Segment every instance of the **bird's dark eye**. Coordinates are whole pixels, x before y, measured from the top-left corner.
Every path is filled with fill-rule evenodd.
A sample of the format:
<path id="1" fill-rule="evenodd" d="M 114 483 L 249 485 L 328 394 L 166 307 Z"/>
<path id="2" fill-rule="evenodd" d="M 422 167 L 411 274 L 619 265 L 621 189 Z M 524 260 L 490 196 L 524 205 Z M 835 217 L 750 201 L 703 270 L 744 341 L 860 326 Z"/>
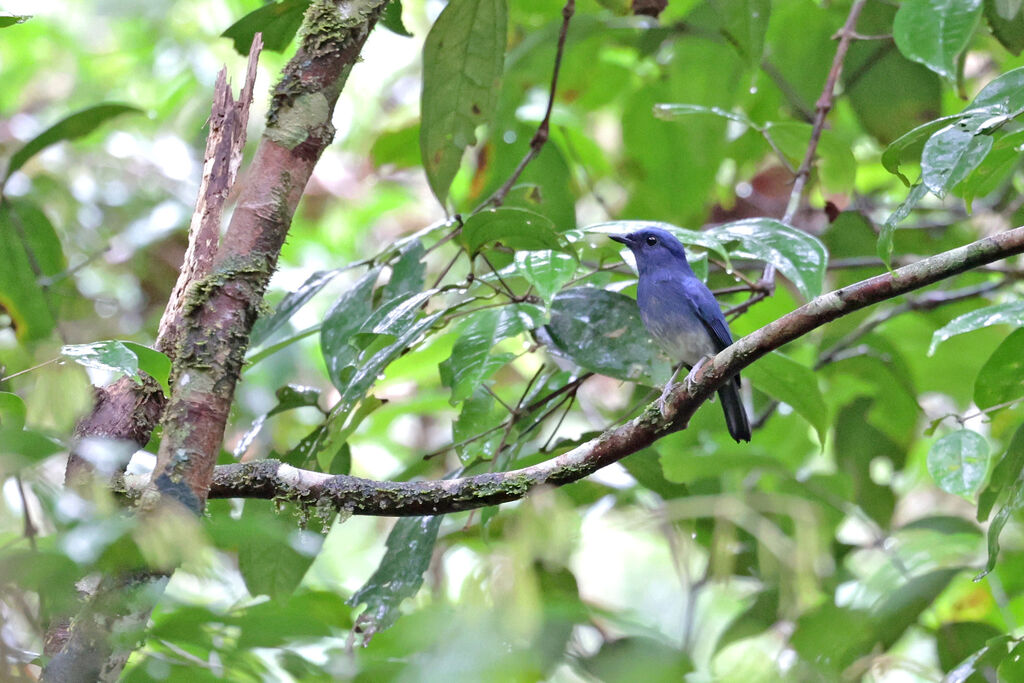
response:
<path id="1" fill-rule="evenodd" d="M 654 236 L 648 236 L 646 239 L 646 243 L 651 246 L 655 246 L 658 242 L 657 238 Z"/>

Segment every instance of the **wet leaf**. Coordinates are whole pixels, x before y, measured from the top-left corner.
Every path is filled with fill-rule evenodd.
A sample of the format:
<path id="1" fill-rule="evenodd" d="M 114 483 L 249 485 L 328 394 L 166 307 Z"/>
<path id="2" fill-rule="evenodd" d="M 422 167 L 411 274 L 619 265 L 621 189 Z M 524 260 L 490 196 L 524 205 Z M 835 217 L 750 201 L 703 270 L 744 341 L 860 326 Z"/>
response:
<path id="1" fill-rule="evenodd" d="M 400 615 L 399 610 L 402 602 L 418 592 L 423 582 L 423 575 L 429 566 L 441 522 L 442 516 L 400 518 L 388 536 L 385 553 L 376 570 L 363 586 L 352 595 L 347 604 L 353 606 L 366 605 L 366 609 L 359 615 L 357 627 L 364 636 L 364 642 L 368 642 L 374 634 L 392 626 Z"/>
<path id="2" fill-rule="evenodd" d="M 806 232 L 769 218 L 755 218 L 728 223 L 711 229 L 707 232 L 727 245 L 734 243 L 739 245 L 729 249 L 733 257 L 750 258 L 773 264 L 779 272 L 793 283 L 805 298 L 812 298 L 819 295 L 822 291 L 828 256 L 827 251 L 821 241 Z"/>
<path id="3" fill-rule="evenodd" d="M 933 333 L 927 355 L 932 356 L 939 344 L 954 336 L 986 327 L 999 324 L 1009 324 L 1018 327 L 1024 325 L 1024 301 L 1018 301 L 983 307 L 957 317 Z"/>
<path id="4" fill-rule="evenodd" d="M 563 291 L 554 298 L 551 307 L 551 321 L 545 328 L 550 338 L 552 351 L 571 360 L 582 368 L 619 379 L 638 382 L 651 386 L 660 386 L 669 379 L 671 366 L 644 328 L 635 300 L 621 294 L 591 287 L 580 287 Z"/>

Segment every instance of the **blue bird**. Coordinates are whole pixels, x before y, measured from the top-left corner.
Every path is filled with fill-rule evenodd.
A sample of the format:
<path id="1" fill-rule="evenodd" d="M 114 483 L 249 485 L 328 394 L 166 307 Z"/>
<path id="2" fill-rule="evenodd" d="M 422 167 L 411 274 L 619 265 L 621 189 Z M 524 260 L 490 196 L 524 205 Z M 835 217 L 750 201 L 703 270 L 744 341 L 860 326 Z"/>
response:
<path id="1" fill-rule="evenodd" d="M 643 323 L 653 337 L 673 359 L 692 369 L 686 380 L 688 384 L 706 360 L 731 344 L 732 338 L 727 322 L 711 291 L 693 272 L 687 260 L 683 246 L 675 236 L 665 230 L 651 227 L 625 235 L 610 235 L 611 239 L 629 247 L 635 257 L 639 274 L 637 299 Z M 737 441 L 750 441 L 751 433 L 747 415 L 739 393 L 740 379 L 738 374 L 718 390 L 730 435 Z M 662 402 L 673 386 L 674 374 L 661 395 Z"/>

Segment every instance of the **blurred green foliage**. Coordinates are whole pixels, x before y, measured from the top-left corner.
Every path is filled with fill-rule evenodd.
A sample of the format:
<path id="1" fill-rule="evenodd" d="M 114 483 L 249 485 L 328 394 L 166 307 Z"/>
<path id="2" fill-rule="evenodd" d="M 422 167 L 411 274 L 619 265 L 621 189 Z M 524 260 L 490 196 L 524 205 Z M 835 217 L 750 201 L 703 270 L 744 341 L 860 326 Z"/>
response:
<path id="1" fill-rule="evenodd" d="M 239 81 L 252 31 L 264 30 L 271 50 L 263 55 L 248 137 L 259 139 L 268 92 L 290 53 L 305 1 L 195 0 L 172 3 L 63 2 L 49 15 L 0 21 L 0 155 L 7 163 L 0 219 L 0 611 L 4 679 L 34 675 L 49 622 L 76 611 L 76 582 L 131 565 L 177 568 L 124 674 L 124 680 L 597 681 L 834 681 L 1019 680 L 1024 558 L 1018 515 L 1024 501 L 1020 262 L 1016 259 L 955 277 L 921 294 L 846 316 L 753 365 L 745 375 L 757 429 L 750 445 L 731 442 L 718 409 L 703 407 L 685 429 L 581 482 L 492 509 L 398 522 L 262 501 L 210 501 L 205 518 L 135 519 L 103 491 L 86 498 L 61 490 L 63 459 L 76 421 L 90 406 L 89 384 L 147 372 L 166 382 L 166 366 L 147 352 L 181 261 L 200 174 L 212 85 L 221 64 Z M 671 369 L 644 332 L 631 299 L 635 277 L 607 235 L 645 221 L 673 225 L 726 307 L 744 303 L 767 261 L 781 273 L 776 292 L 733 317 L 735 337 L 758 329 L 815 295 L 887 271 L 877 254 L 898 266 L 1023 222 L 1020 115 L 1024 109 L 1024 22 L 1019 1 L 954 0 L 864 5 L 800 211 L 781 224 L 850 1 L 690 0 L 670 3 L 658 20 L 631 16 L 624 2 L 578 3 L 569 28 L 546 144 L 510 187 L 500 208 L 487 206 L 523 159 L 547 107 L 563 5 L 557 0 L 499 2 L 406 0 L 373 32 L 336 108 L 337 139 L 319 163 L 291 228 L 236 396 L 221 461 L 275 457 L 307 469 L 393 480 L 435 479 L 527 466 L 551 458 L 636 414 L 654 398 Z M 145 473 L 160 431 L 128 469 Z"/>

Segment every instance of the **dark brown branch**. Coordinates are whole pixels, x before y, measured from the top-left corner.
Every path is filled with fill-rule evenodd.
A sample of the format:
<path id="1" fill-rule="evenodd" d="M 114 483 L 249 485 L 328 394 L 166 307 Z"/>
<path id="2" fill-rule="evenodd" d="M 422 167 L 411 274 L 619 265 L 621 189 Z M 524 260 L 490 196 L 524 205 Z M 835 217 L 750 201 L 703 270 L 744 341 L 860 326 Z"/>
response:
<path id="1" fill-rule="evenodd" d="M 548 102 L 544 116 L 529 144 L 529 148 L 526 154 L 503 185 L 497 190 L 474 211 L 474 214 L 490 206 L 500 206 L 519 178 L 529 163 L 538 156 L 542 148 L 549 138 L 550 120 L 557 90 L 557 84 L 565 47 L 569 25 L 575 11 L 575 0 L 567 0 L 562 12 L 563 21 L 560 30 L 557 44 L 552 77 L 550 84 Z"/>
<path id="2" fill-rule="evenodd" d="M 155 347 L 173 360 L 182 327 L 186 291 L 189 286 L 208 275 L 217 252 L 223 208 L 240 166 L 245 142 L 249 106 L 251 101 L 262 40 L 258 33 L 251 47 L 245 80 L 238 102 L 234 100 L 227 79 L 226 68 L 221 70 L 216 80 L 204 161 L 204 170 L 190 227 L 188 246 L 179 276 L 162 316 Z M 93 470 L 93 466 L 83 452 L 90 440 L 97 439 L 132 442 L 139 448 L 144 447 L 164 407 L 164 396 L 154 381 L 140 387 L 127 377 L 111 385 L 97 390 L 93 411 L 76 426 L 74 443 L 65 472 L 65 484 L 80 486 Z"/>
<path id="3" fill-rule="evenodd" d="M 217 467 L 210 495 L 214 498 L 263 498 L 288 499 L 304 505 L 329 506 L 355 514 L 401 516 L 457 512 L 519 499 L 541 485 L 557 486 L 576 481 L 647 446 L 671 431 L 684 428 L 699 405 L 732 376 L 765 354 L 837 318 L 1003 258 L 1024 252 L 1024 227 L 1003 232 L 823 295 L 732 344 L 703 366 L 691 395 L 683 382 L 666 398 L 667 421 L 654 404 L 633 420 L 546 462 L 517 470 L 442 481 L 412 482 L 385 482 L 301 470 L 272 460 Z"/>

